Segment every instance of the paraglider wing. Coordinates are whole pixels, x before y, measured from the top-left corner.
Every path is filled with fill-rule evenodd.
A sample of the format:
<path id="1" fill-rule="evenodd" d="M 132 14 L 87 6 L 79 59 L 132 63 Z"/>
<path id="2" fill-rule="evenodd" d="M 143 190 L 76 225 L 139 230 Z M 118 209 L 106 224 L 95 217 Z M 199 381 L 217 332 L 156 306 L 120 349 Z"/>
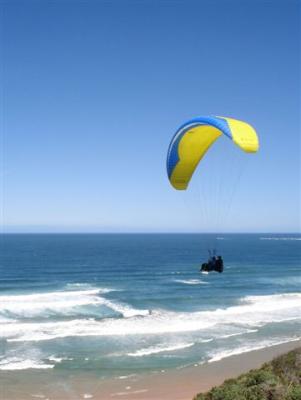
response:
<path id="1" fill-rule="evenodd" d="M 182 190 L 186 190 L 190 180 L 197 166 L 209 148 L 221 135 L 225 135 L 244 151 L 250 153 L 257 152 L 259 147 L 258 137 L 255 131 L 250 125 L 245 122 L 225 117 L 206 116 L 204 117 L 198 117 L 188 121 L 180 127 L 174 136 L 170 144 L 167 157 L 167 170 L 169 179 L 171 184 L 175 189 Z"/>

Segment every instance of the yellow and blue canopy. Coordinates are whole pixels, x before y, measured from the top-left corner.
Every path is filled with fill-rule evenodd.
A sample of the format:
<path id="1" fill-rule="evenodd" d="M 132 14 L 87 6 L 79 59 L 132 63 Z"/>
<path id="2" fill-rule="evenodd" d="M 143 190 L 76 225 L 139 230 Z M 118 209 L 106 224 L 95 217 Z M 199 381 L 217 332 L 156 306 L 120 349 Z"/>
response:
<path id="1" fill-rule="evenodd" d="M 231 140 L 244 151 L 248 153 L 254 153 L 258 151 L 259 147 L 259 142 L 256 132 L 253 127 L 245 122 L 226 117 L 206 116 L 202 116 L 190 120 L 185 123 L 177 130 L 169 146 L 167 158 L 167 170 L 169 179 L 171 184 L 175 189 L 182 190 L 187 189 L 190 180 L 197 166 L 211 145 L 223 134 Z"/>

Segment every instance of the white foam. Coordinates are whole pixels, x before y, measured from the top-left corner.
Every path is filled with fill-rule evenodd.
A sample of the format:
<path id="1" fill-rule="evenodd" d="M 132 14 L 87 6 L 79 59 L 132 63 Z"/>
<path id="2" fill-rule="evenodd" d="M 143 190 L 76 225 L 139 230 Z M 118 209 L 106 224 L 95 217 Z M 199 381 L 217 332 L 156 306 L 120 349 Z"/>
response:
<path id="1" fill-rule="evenodd" d="M 117 302 L 113 302 L 109 300 L 103 300 L 103 304 L 104 304 L 115 311 L 119 313 L 126 318 L 130 318 L 136 316 L 144 316 L 149 315 L 151 314 L 150 310 L 140 309 L 136 309 L 130 306 Z"/>
<path id="2" fill-rule="evenodd" d="M 259 345 L 257 341 L 256 343 L 252 343 L 233 349 L 226 349 L 220 350 L 214 353 L 211 353 L 211 357 L 208 361 L 209 363 L 219 361 L 225 358 L 232 356 L 237 355 L 248 352 L 257 350 L 282 344 L 300 340 L 300 338 L 289 338 L 281 340 L 274 339 L 276 340 L 262 341 Z"/>
<path id="3" fill-rule="evenodd" d="M 120 396 L 124 396 L 140 394 L 145 393 L 149 390 L 147 389 L 141 389 L 139 390 L 138 390 L 130 392 L 129 391 L 125 392 L 119 392 L 113 393 L 110 395 L 111 397 Z"/>
<path id="4" fill-rule="evenodd" d="M 267 240 L 284 241 L 301 241 L 301 237 L 260 237 L 260 240 Z"/>
<path id="5" fill-rule="evenodd" d="M 208 284 L 208 282 L 203 281 L 199 279 L 175 279 L 174 282 L 190 285 L 197 285 L 204 284 Z"/>
<path id="6" fill-rule="evenodd" d="M 184 349 L 190 347 L 194 345 L 193 341 L 192 343 L 180 343 L 172 345 L 167 346 L 161 345 L 145 348 L 138 350 L 135 352 L 131 353 L 127 353 L 128 356 L 134 357 L 138 357 L 150 355 L 165 352 L 169 352 Z"/>
<path id="7" fill-rule="evenodd" d="M 63 361 L 69 361 L 74 359 L 72 358 L 65 357 L 49 356 L 48 359 L 50 361 L 52 361 L 56 363 L 61 363 Z"/>
<path id="8" fill-rule="evenodd" d="M 5 323 L 13 323 L 18 322 L 14 319 L 13 319 L 5 317 L 0 316 L 0 324 Z"/>
<path id="9" fill-rule="evenodd" d="M 71 290 L 31 294 L 9 295 L 4 295 L 0 296 L 0 314 L 9 314 L 15 317 L 30 317 L 45 316 L 55 314 L 64 315 L 72 315 L 78 312 L 78 308 L 84 306 L 99 305 L 103 305 L 120 314 L 125 317 L 141 316 L 149 314 L 149 310 L 139 310 L 127 305 L 117 302 L 109 300 L 100 295 L 113 291 L 113 289 L 103 288 L 90 288 L 83 290 Z M 5 321 L 5 317 L 1 318 L 0 322 Z"/>
<path id="10" fill-rule="evenodd" d="M 88 289 L 95 288 L 95 286 L 93 286 L 89 283 L 67 283 L 65 287 L 72 290 L 80 288 L 84 289 Z M 109 292 L 113 290 L 115 291 L 115 289 L 107 288 L 102 288 L 102 291 L 105 292 Z"/>
<path id="11" fill-rule="evenodd" d="M 55 356 L 52 356 L 48 357 L 48 360 L 51 361 L 58 363 L 61 363 L 64 359 L 65 358 L 60 358 Z"/>
<path id="12" fill-rule="evenodd" d="M 126 375 L 120 376 L 117 378 L 116 379 L 124 380 L 125 379 L 134 378 L 138 375 L 136 374 L 129 374 L 131 375 Z"/>
<path id="13" fill-rule="evenodd" d="M 220 339 L 226 339 L 232 337 L 240 336 L 248 333 L 254 333 L 258 332 L 258 329 L 247 329 L 240 332 L 234 333 L 222 335 L 217 337 Z"/>
<path id="14" fill-rule="evenodd" d="M 69 291 L 64 291 L 41 293 L 31 294 L 9 295 L 4 295 L 0 296 L 0 313 L 9 313 L 16 316 L 28 317 L 32 317 L 45 314 L 47 312 L 58 313 L 62 313 L 66 314 L 76 307 L 101 303 L 101 299 L 98 295 L 103 292 L 101 289 L 91 289 L 87 290 Z"/>
<path id="15" fill-rule="evenodd" d="M 45 364 L 40 361 L 28 359 L 22 359 L 15 357 L 11 357 L 0 361 L 0 370 L 7 370 L 7 371 L 11 370 L 15 370 L 36 369 L 50 369 L 54 367 L 54 365 L 50 364 Z"/>
<path id="16" fill-rule="evenodd" d="M 141 317 L 140 310 L 135 310 L 136 315 L 129 318 L 109 318 L 98 321 L 93 319 L 76 319 L 69 321 L 30 323 L 19 322 L 14 324 L 2 324 L 0 335 L 10 341 L 32 341 L 47 340 L 71 336 L 97 336 L 130 335 L 161 334 L 168 333 L 200 331 L 206 332 L 210 328 L 221 335 L 231 329 L 230 334 L 244 332 L 248 329 L 264 325 L 268 323 L 295 320 L 301 320 L 301 293 L 296 293 L 265 296 L 250 296 L 243 298 L 239 304 L 235 306 L 208 311 L 202 311 L 189 313 L 155 310 Z M 236 332 L 231 328 L 236 327 Z"/>

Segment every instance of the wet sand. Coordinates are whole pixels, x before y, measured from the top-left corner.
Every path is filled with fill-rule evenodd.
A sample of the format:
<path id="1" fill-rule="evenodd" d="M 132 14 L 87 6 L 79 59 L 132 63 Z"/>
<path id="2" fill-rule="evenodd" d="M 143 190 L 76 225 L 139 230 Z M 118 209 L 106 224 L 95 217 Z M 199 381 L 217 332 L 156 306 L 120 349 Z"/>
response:
<path id="1" fill-rule="evenodd" d="M 192 400 L 197 393 L 207 391 L 212 387 L 220 384 L 226 379 L 235 377 L 253 368 L 257 368 L 268 361 L 279 355 L 301 346 L 301 340 L 283 344 L 228 357 L 216 362 L 173 370 L 165 371 L 160 371 L 151 374 L 135 375 L 106 380 L 101 379 L 93 373 L 64 372 L 56 369 L 44 371 L 39 370 L 15 371 L 0 371 L 0 400 L 47 400 L 77 400 L 81 399 L 108 400 L 120 399 L 125 400 Z"/>

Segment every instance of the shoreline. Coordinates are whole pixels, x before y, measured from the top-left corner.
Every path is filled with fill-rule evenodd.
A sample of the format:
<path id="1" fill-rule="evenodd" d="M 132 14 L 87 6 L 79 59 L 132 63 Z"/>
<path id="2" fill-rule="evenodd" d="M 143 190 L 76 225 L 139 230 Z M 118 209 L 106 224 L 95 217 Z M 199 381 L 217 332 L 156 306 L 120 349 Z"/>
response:
<path id="1" fill-rule="evenodd" d="M 178 370 L 171 370 L 164 373 L 153 376 L 139 378 L 139 386 L 133 384 L 130 391 L 132 394 L 127 395 L 124 390 L 122 395 L 118 396 L 102 397 L 94 397 L 98 400 L 106 400 L 110 398 L 121 398 L 125 400 L 133 399 L 142 400 L 192 400 L 194 396 L 201 392 L 206 392 L 213 387 L 221 384 L 227 379 L 236 377 L 252 369 L 256 368 L 278 356 L 301 346 L 301 339 L 285 343 L 226 357 L 220 360 L 196 366 L 192 366 Z M 138 394 L 139 387 L 141 391 L 145 388 L 149 391 Z M 134 398 L 134 392 L 137 393 Z"/>
<path id="2" fill-rule="evenodd" d="M 0 371 L 0 392 L 5 400 L 25 400 L 29 399 L 60 400 L 75 400 L 79 399 L 108 400 L 116 399 L 127 400 L 192 400 L 198 393 L 205 392 L 223 383 L 225 379 L 234 378 L 252 369 L 256 368 L 278 356 L 301 346 L 301 339 L 239 354 L 226 357 L 220 360 L 195 366 L 191 366 L 180 369 L 162 371 L 157 373 L 136 375 L 103 380 L 92 373 L 82 373 L 78 375 L 69 371 L 67 376 L 65 371 L 53 370 L 53 376 L 46 375 L 39 371 L 18 371 L 6 372 Z"/>

